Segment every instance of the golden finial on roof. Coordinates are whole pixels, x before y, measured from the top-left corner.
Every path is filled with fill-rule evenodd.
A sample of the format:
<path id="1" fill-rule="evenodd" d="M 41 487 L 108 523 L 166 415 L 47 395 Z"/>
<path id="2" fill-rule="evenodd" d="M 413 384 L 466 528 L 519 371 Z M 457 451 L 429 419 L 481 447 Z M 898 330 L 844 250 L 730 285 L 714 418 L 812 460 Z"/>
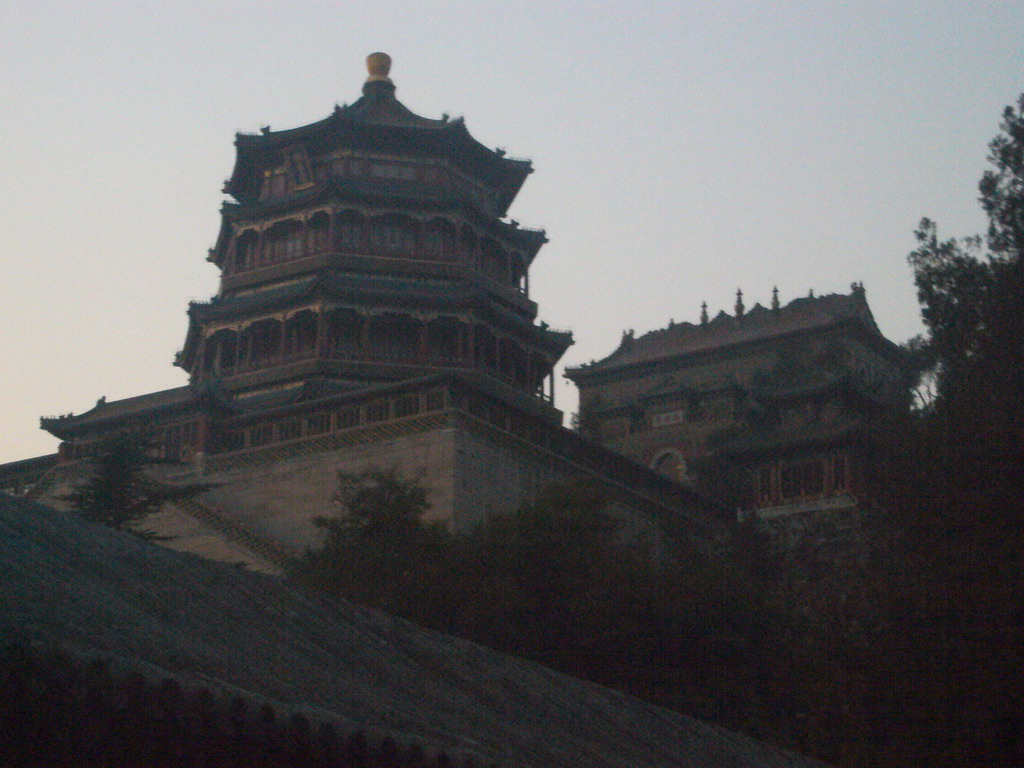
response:
<path id="1" fill-rule="evenodd" d="M 384 82 L 391 83 L 389 76 L 392 60 L 388 54 L 381 52 L 375 52 L 368 55 L 366 61 L 368 74 L 367 82 Z"/>

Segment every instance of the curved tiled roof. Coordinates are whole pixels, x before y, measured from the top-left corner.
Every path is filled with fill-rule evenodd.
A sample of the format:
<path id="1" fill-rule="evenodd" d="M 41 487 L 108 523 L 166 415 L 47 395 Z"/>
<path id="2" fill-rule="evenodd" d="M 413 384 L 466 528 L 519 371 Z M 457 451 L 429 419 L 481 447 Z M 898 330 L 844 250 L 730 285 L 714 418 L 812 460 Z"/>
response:
<path id="1" fill-rule="evenodd" d="M 304 299 L 320 295 L 336 298 L 348 298 L 360 304 L 371 299 L 386 307 L 419 307 L 454 308 L 478 306 L 503 325 L 527 330 L 548 345 L 563 350 L 572 344 L 572 333 L 538 325 L 514 312 L 506 311 L 487 298 L 487 289 L 481 285 L 470 283 L 432 283 L 425 281 L 371 275 L 343 273 L 325 270 L 298 282 L 239 296 L 217 299 L 207 303 L 191 303 L 188 313 L 197 321 L 238 317 L 253 318 L 253 313 L 289 307 Z"/>
<path id="2" fill-rule="evenodd" d="M 233 317 L 251 317 L 253 312 L 287 307 L 302 299 L 322 294 L 334 298 L 350 298 L 363 304 L 370 297 L 387 301 L 387 306 L 427 305 L 434 306 L 464 305 L 483 293 L 485 289 L 464 283 L 433 283 L 406 278 L 396 278 L 366 274 L 341 273 L 331 270 L 324 270 L 300 281 L 228 298 L 219 298 L 207 303 L 191 303 L 188 313 L 198 320 L 223 319 Z"/>
<path id="3" fill-rule="evenodd" d="M 40 420 L 42 428 L 58 437 L 64 438 L 74 431 L 112 421 L 128 421 L 171 409 L 187 407 L 195 404 L 199 398 L 199 391 L 190 385 L 175 388 L 109 402 L 102 397 L 93 408 L 79 415 L 69 414 L 56 417 L 45 417 Z"/>
<path id="4" fill-rule="evenodd" d="M 225 190 L 237 199 L 248 201 L 256 197 L 261 179 L 262 158 L 292 144 L 303 143 L 326 147 L 336 145 L 388 153 L 399 153 L 449 159 L 473 174 L 486 179 L 500 192 L 503 212 L 508 208 L 532 168 L 529 161 L 503 157 L 503 153 L 487 148 L 470 135 L 463 120 L 431 119 L 416 115 L 395 98 L 393 84 L 384 82 L 369 82 L 363 88 L 364 95 L 352 105 L 336 108 L 328 117 L 305 126 L 281 131 L 264 130 L 261 134 L 237 134 L 236 139 L 237 157 L 234 171 Z"/>
<path id="5" fill-rule="evenodd" d="M 586 379 L 590 374 L 729 348 L 815 329 L 821 329 L 846 323 L 855 323 L 888 347 L 896 347 L 884 338 L 875 323 L 862 289 L 858 287 L 850 294 L 832 294 L 819 297 L 799 298 L 778 309 L 767 309 L 758 305 L 745 315 L 733 316 L 723 312 L 705 324 L 680 323 L 633 338 L 631 332 L 624 335 L 618 349 L 605 359 L 566 370 L 571 379 Z"/>

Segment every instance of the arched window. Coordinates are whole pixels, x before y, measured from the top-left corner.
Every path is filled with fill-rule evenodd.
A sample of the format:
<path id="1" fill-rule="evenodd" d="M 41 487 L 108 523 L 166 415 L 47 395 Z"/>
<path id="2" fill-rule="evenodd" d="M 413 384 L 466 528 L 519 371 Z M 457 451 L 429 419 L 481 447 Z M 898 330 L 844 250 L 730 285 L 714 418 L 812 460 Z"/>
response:
<path id="1" fill-rule="evenodd" d="M 455 248 L 455 230 L 451 223 L 443 219 L 433 219 L 424 227 L 423 247 L 425 254 L 430 257 L 444 260 L 452 258 Z"/>
<path id="2" fill-rule="evenodd" d="M 420 323 L 409 316 L 389 312 L 371 319 L 368 330 L 370 353 L 377 358 L 390 359 L 406 359 L 416 357 L 419 347 Z"/>
<path id="3" fill-rule="evenodd" d="M 526 376 L 527 356 L 518 344 L 509 339 L 499 339 L 498 344 L 498 360 L 501 374 L 508 380 L 520 386 L 526 386 Z"/>
<path id="4" fill-rule="evenodd" d="M 338 230 L 337 236 L 340 249 L 347 251 L 359 251 L 363 246 L 363 237 L 365 222 L 364 217 L 352 211 L 344 211 L 338 218 L 337 224 Z"/>
<path id="5" fill-rule="evenodd" d="M 503 284 L 509 282 L 508 256 L 500 246 L 492 240 L 484 239 L 481 243 L 481 271 L 488 277 Z"/>
<path id="6" fill-rule="evenodd" d="M 326 320 L 326 335 L 329 354 L 339 356 L 351 355 L 360 351 L 363 320 L 359 314 L 350 309 L 339 308 L 329 311 Z"/>
<path id="7" fill-rule="evenodd" d="M 496 367 L 497 362 L 496 351 L 496 340 L 494 336 L 486 326 L 480 325 L 476 325 L 474 329 L 474 335 L 475 343 L 474 356 L 476 363 L 479 367 L 492 369 Z"/>
<path id="8" fill-rule="evenodd" d="M 462 333 L 462 325 L 457 319 L 449 317 L 440 317 L 430 321 L 427 325 L 427 357 L 434 362 L 449 363 L 459 362 L 463 356 L 461 347 Z"/>
<path id="9" fill-rule="evenodd" d="M 668 448 L 657 453 L 651 463 L 651 468 L 668 478 L 678 483 L 682 483 L 688 480 L 687 469 L 685 460 L 678 450 L 672 448 Z"/>
<path id="10" fill-rule="evenodd" d="M 524 277 L 525 271 L 518 255 L 514 253 L 510 255 L 509 263 L 510 271 L 510 280 L 513 287 L 520 291 L 524 291 Z"/>
<path id="11" fill-rule="evenodd" d="M 293 221 L 273 226 L 265 235 L 263 253 L 263 262 L 268 265 L 298 258 L 303 255 L 303 248 L 302 227 L 300 223 Z"/>
<path id="12" fill-rule="evenodd" d="M 462 232 L 460 238 L 460 245 L 461 259 L 463 263 L 476 266 L 478 258 L 478 239 L 472 228 L 467 225 L 462 228 Z"/>
<path id="13" fill-rule="evenodd" d="M 370 230 L 370 242 L 371 248 L 379 252 L 391 253 L 408 252 L 414 251 L 416 246 L 416 229 L 413 222 L 403 217 L 389 217 L 376 218 L 372 220 Z"/>
<path id="14" fill-rule="evenodd" d="M 530 355 L 529 364 L 529 369 L 534 379 L 530 382 L 535 394 L 543 395 L 545 380 L 551 370 L 551 366 L 544 356 L 538 353 L 534 353 Z"/>
<path id="15" fill-rule="evenodd" d="M 307 225 L 306 239 L 307 241 L 307 252 L 311 255 L 317 255 L 329 251 L 329 219 L 326 213 L 319 212 L 311 218 Z"/>
<path id="16" fill-rule="evenodd" d="M 275 362 L 279 354 L 282 330 L 282 323 L 275 319 L 264 319 L 256 322 L 246 328 L 242 333 L 241 337 L 242 365 L 249 368 L 257 367 Z"/>
<path id="17" fill-rule="evenodd" d="M 228 329 L 221 329 L 210 336 L 206 342 L 206 359 L 204 363 L 204 370 L 215 375 L 222 373 L 229 372 L 235 367 L 237 336 L 235 331 Z"/>
<path id="18" fill-rule="evenodd" d="M 256 266 L 259 241 L 258 233 L 253 230 L 247 230 L 239 235 L 235 244 L 235 271 L 244 271 L 252 269 Z"/>
<path id="19" fill-rule="evenodd" d="M 317 316 L 312 310 L 303 310 L 290 318 L 286 323 L 284 328 L 285 336 L 285 354 L 290 359 L 303 359 L 312 356 L 316 350 L 317 330 Z"/>

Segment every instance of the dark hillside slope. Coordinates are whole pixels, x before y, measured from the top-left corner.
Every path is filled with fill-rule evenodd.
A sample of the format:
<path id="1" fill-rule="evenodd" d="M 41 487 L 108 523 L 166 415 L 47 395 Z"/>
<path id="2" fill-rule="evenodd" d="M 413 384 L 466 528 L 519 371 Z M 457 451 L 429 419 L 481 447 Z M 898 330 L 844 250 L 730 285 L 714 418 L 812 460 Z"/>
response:
<path id="1" fill-rule="evenodd" d="M 84 657 L 98 656 L 152 674 L 177 676 L 185 682 L 245 691 L 353 730 L 360 729 L 513 766 L 603 766 L 717 768 L 812 768 L 819 763 L 591 684 L 351 604 L 312 598 L 275 579 L 173 552 L 37 505 L 0 495 L 0 642 L 54 646 Z"/>

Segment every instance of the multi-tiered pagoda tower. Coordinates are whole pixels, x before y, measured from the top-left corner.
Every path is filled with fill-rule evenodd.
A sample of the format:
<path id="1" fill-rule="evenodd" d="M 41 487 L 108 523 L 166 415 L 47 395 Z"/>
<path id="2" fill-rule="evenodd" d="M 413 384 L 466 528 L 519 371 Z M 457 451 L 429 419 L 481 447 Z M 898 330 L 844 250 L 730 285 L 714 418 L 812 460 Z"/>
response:
<path id="1" fill-rule="evenodd" d="M 510 159 L 471 138 L 462 120 L 430 119 L 415 115 L 396 99 L 386 53 L 369 56 L 370 74 L 360 99 L 316 123 L 292 130 L 237 136 L 237 163 L 225 190 L 237 201 L 224 205 L 222 230 L 209 258 L 222 270 L 219 295 L 211 302 L 191 305 L 189 334 L 178 362 L 196 383 L 216 381 L 240 397 L 296 385 L 311 386 L 327 382 L 338 392 L 405 380 L 444 370 L 462 371 L 494 380 L 533 401 L 532 411 L 557 421 L 552 404 L 552 371 L 572 337 L 536 324 L 537 308 L 528 295 L 528 269 L 545 239 L 544 231 L 524 229 L 502 219 L 531 169 L 530 161 Z"/>
<path id="2" fill-rule="evenodd" d="M 386 53 L 368 56 L 369 76 L 360 99 L 318 122 L 297 129 L 236 136 L 237 161 L 224 191 L 233 199 L 224 205 L 220 232 L 208 258 L 221 270 L 219 292 L 212 300 L 190 305 L 188 334 L 176 363 L 189 373 L 190 385 L 97 406 L 84 414 L 42 419 L 43 428 L 62 439 L 61 462 L 72 466 L 112 434 L 129 429 L 146 431 L 162 456 L 188 472 L 213 478 L 215 486 L 192 511 L 210 521 L 214 513 L 264 537 L 296 548 L 310 543 L 312 515 L 329 513 L 338 470 L 356 471 L 375 466 L 421 477 L 429 489 L 434 515 L 463 530 L 495 511 L 511 509 L 551 482 L 586 475 L 634 509 L 651 507 L 671 516 L 697 504 L 691 493 L 563 428 L 553 401 L 553 369 L 573 338 L 537 321 L 537 306 L 529 297 L 529 268 L 547 237 L 504 217 L 532 167 L 529 161 L 512 159 L 473 140 L 461 119 L 428 119 L 412 113 L 396 99 Z M 50 458 L 0 470 L 0 482 L 38 487 Z"/>

